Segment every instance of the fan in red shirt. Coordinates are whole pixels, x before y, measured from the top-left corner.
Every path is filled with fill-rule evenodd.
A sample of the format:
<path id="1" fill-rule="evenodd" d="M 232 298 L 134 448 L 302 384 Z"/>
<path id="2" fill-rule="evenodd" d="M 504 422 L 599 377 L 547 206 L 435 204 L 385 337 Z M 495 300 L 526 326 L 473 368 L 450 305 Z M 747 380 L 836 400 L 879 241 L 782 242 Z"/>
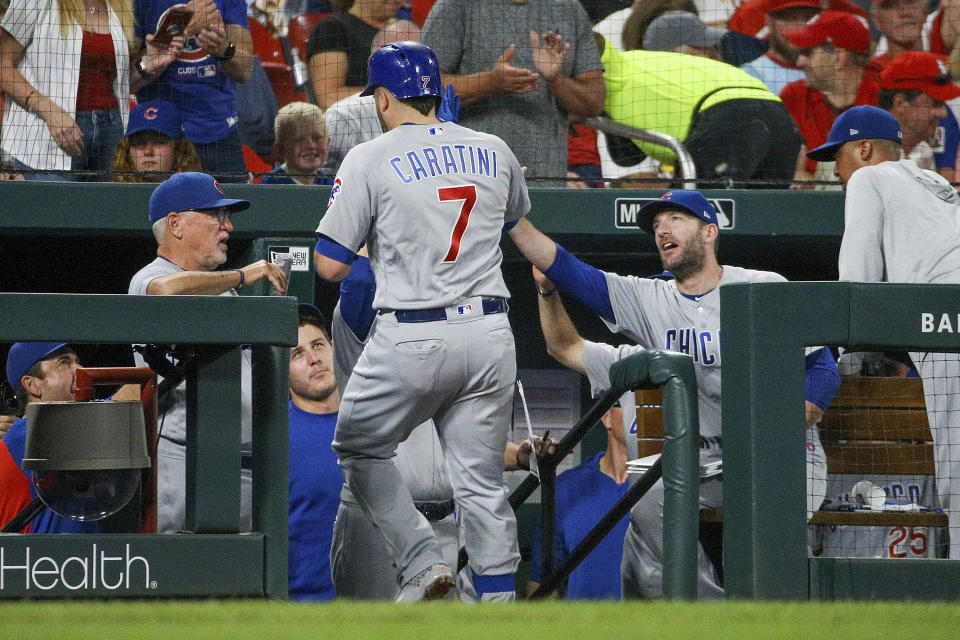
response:
<path id="1" fill-rule="evenodd" d="M 882 34 L 870 63 L 882 70 L 892 60 L 905 51 L 917 51 L 926 49 L 922 33 L 923 26 L 926 19 L 927 0 L 876 0 L 871 7 L 871 19 Z"/>
<path id="2" fill-rule="evenodd" d="M 797 61 L 807 78 L 789 83 L 781 93 L 781 98 L 797 124 L 806 148 L 801 148 L 795 180 L 832 179 L 832 169 L 821 176 L 815 175 L 817 163 L 805 158 L 805 150 L 817 147 L 826 142 L 832 123 L 841 112 L 854 105 L 876 105 L 879 91 L 878 75 L 875 69 L 868 68 L 870 41 L 869 28 L 864 20 L 849 13 L 828 11 L 821 14 L 804 28 L 787 32 L 783 35 L 802 51 Z"/>

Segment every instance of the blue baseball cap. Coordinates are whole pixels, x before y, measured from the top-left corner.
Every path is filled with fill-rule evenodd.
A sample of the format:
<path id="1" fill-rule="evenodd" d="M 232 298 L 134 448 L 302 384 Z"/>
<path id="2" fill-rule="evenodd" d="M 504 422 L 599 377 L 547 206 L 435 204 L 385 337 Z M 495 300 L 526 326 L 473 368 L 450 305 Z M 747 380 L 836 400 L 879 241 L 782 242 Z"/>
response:
<path id="1" fill-rule="evenodd" d="M 126 135 L 130 136 L 141 131 L 154 131 L 171 138 L 180 138 L 183 134 L 183 122 L 181 114 L 177 107 L 168 102 L 160 100 L 142 102 L 130 111 Z"/>
<path id="2" fill-rule="evenodd" d="M 642 206 L 637 217 L 637 224 L 643 231 L 653 234 L 653 219 L 660 212 L 666 210 L 679 210 L 690 214 L 710 224 L 718 224 L 716 210 L 713 204 L 708 201 L 699 191 L 689 190 L 677 190 L 665 192 L 658 200 L 649 202 Z"/>
<path id="3" fill-rule="evenodd" d="M 7 380 L 11 387 L 15 387 L 30 368 L 38 362 L 67 345 L 67 343 L 45 342 L 18 342 L 13 345 L 8 354 L 6 365 Z"/>
<path id="4" fill-rule="evenodd" d="M 829 133 L 827 142 L 807 152 L 805 156 L 816 161 L 833 161 L 839 148 L 846 142 L 867 139 L 886 139 L 902 144 L 902 132 L 897 118 L 885 110 L 872 106 L 855 106 L 843 112 L 834 122 Z"/>
<path id="5" fill-rule="evenodd" d="M 312 318 L 325 332 L 328 326 L 322 313 L 315 305 L 308 303 L 298 303 L 298 313 Z"/>
<path id="6" fill-rule="evenodd" d="M 206 210 L 227 207 L 232 213 L 248 209 L 251 203 L 247 200 L 226 198 L 217 180 L 208 174 L 197 172 L 181 172 L 173 175 L 155 188 L 150 199 L 149 217 L 151 224 L 165 217 L 171 212 L 179 212 L 189 210 Z"/>

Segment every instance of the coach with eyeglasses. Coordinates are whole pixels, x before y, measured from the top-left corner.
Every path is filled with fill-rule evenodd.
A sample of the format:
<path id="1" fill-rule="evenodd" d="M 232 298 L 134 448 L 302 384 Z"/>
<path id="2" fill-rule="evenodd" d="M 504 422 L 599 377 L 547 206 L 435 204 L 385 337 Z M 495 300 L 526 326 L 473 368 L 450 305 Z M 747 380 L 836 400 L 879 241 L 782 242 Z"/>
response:
<path id="1" fill-rule="evenodd" d="M 149 217 L 158 246 L 157 258 L 134 275 L 127 290 L 130 295 L 207 295 L 236 296 L 239 288 L 266 279 L 283 294 L 289 282 L 281 267 L 261 260 L 238 269 L 218 270 L 227 260 L 227 242 L 233 229 L 231 215 L 249 208 L 250 201 L 227 198 L 215 178 L 203 173 L 185 172 L 175 174 L 157 186 L 150 199 Z M 158 533 L 181 531 L 184 525 L 185 499 L 186 387 L 180 382 L 160 398 L 158 458 Z M 241 496 L 241 528 L 249 530 L 251 522 L 251 475 L 250 471 L 251 417 L 250 351 L 243 350 L 241 401 L 243 461 Z M 164 357 L 155 355 L 145 362 L 162 376 L 175 366 Z"/>

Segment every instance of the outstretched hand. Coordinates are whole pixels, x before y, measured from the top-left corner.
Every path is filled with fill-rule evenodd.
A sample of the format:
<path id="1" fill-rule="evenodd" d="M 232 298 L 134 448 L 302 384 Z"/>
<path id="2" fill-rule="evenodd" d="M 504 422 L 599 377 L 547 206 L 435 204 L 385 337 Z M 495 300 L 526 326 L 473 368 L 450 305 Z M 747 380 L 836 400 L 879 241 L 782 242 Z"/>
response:
<path id="1" fill-rule="evenodd" d="M 550 30 L 541 38 L 537 32 L 533 31 L 529 33 L 533 54 L 534 65 L 545 80 L 552 83 L 562 72 L 563 64 L 570 49 L 570 44 L 564 42 L 562 36 Z"/>
<path id="2" fill-rule="evenodd" d="M 460 98 L 456 93 L 453 84 L 449 84 L 442 95 L 442 101 L 437 113 L 438 119 L 445 122 L 451 122 L 456 123 L 458 122 L 460 106 Z"/>
<path id="3" fill-rule="evenodd" d="M 539 84 L 539 76 L 529 69 L 513 66 L 510 62 L 516 51 L 516 45 L 511 45 L 498 59 L 492 70 L 493 85 L 498 91 L 510 93 L 524 93 L 535 91 Z"/>

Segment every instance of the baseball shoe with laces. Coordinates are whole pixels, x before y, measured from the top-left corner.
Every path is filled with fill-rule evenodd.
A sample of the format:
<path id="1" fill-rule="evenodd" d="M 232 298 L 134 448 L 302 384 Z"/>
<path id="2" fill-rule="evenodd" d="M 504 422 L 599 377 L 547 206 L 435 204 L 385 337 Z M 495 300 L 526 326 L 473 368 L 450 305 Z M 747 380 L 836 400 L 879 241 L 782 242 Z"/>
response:
<path id="1" fill-rule="evenodd" d="M 417 574 L 402 586 L 396 602 L 413 602 L 423 600 L 443 599 L 455 585 L 454 573 L 447 565 L 439 563 L 430 566 Z"/>

